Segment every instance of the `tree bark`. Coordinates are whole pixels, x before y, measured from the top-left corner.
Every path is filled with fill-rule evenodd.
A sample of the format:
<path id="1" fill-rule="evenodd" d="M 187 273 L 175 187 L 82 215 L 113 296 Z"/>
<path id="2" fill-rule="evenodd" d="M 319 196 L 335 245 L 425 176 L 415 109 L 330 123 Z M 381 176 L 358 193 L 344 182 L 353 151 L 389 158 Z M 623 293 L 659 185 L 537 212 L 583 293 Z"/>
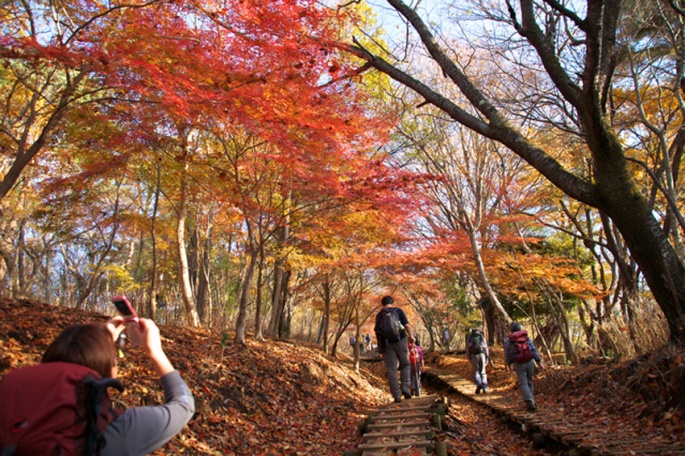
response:
<path id="1" fill-rule="evenodd" d="M 179 264 L 179 278 L 183 303 L 185 308 L 187 320 L 190 325 L 194 327 L 199 326 L 199 317 L 196 307 L 191 284 L 188 260 L 185 243 L 186 204 L 186 184 L 185 173 L 181 178 L 181 183 L 180 196 L 177 209 L 177 253 Z"/>
<path id="2" fill-rule="evenodd" d="M 247 309 L 249 302 L 249 297 L 252 279 L 253 278 L 258 255 L 258 250 L 251 246 L 248 250 L 248 263 L 245 268 L 241 281 L 239 304 L 239 310 L 236 322 L 236 328 L 234 340 L 235 344 L 245 344 L 246 338 L 246 327 Z"/>
<path id="3" fill-rule="evenodd" d="M 324 280 L 323 288 L 324 293 L 323 297 L 324 305 L 323 328 L 323 349 L 324 353 L 329 353 L 329 334 L 330 316 L 331 298 L 329 277 L 326 273 Z"/>

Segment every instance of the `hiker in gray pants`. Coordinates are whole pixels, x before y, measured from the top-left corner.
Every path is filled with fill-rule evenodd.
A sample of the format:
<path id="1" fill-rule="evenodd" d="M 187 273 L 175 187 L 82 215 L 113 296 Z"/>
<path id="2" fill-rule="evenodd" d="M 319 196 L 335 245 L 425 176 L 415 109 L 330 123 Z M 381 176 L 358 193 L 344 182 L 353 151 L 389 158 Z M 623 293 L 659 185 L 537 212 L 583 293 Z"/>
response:
<path id="1" fill-rule="evenodd" d="M 412 397 L 403 393 L 410 391 L 410 386 L 411 366 L 409 362 L 409 357 L 407 339 L 404 338 L 399 341 L 387 345 L 383 354 L 383 358 L 388 375 L 388 380 L 391 393 L 396 402 L 400 401 L 396 399 L 403 397 Z M 398 381 L 398 364 L 400 372 L 400 378 L 402 382 L 401 387 Z"/>
<path id="2" fill-rule="evenodd" d="M 527 405 L 532 404 L 534 405 L 534 387 L 532 379 L 534 374 L 534 369 L 535 365 L 533 360 L 529 360 L 528 362 L 522 363 L 514 363 L 514 372 L 516 373 L 520 390 L 522 395 L 523 400 Z"/>
<path id="3" fill-rule="evenodd" d="M 536 362 L 539 369 L 543 370 L 544 366 L 537 350 L 533 342 L 528 336 L 527 331 L 522 330 L 520 324 L 513 321 L 510 325 L 510 334 L 504 341 L 504 346 L 505 364 L 508 369 L 513 369 L 517 376 L 519 387 L 527 410 L 532 411 L 537 409 L 534 399 L 533 374 Z"/>
<path id="4" fill-rule="evenodd" d="M 378 343 L 378 350 L 382 357 L 387 371 L 390 391 L 396 403 L 401 402 L 402 398 L 411 399 L 410 385 L 411 367 L 409 360 L 408 343 L 414 341 L 411 327 L 403 310 L 394 306 L 394 299 L 390 296 L 384 296 L 381 301 L 382 309 L 377 313 L 374 329 Z M 401 386 L 398 382 L 398 366 L 400 370 Z"/>

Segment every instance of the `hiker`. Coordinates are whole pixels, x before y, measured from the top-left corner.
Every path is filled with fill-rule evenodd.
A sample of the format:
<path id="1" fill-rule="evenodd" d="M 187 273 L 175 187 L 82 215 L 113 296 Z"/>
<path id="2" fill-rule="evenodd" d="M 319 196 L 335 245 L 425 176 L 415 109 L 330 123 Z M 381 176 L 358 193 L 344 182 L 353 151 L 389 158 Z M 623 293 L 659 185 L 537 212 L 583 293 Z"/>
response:
<path id="1" fill-rule="evenodd" d="M 10 371 L 0 383 L 0 454 L 84 454 L 98 454 L 102 456 L 129 454 L 141 455 L 150 453 L 164 445 L 186 425 L 194 413 L 194 399 L 188 387 L 168 359 L 162 348 L 159 329 L 152 320 L 142 318 L 128 323 L 119 315 L 106 322 L 71 326 L 61 332 L 46 350 L 40 364 Z M 143 349 L 160 379 L 166 402 L 162 405 L 131 408 L 119 414 L 111 409 L 106 388 L 97 389 L 102 384 L 124 390 L 117 379 L 117 349 L 115 342 L 125 328 Z M 104 391 L 94 398 L 88 391 Z"/>
<path id="2" fill-rule="evenodd" d="M 350 336 L 349 340 L 349 344 L 351 348 L 354 354 L 355 348 L 357 341 L 355 336 Z"/>
<path id="3" fill-rule="evenodd" d="M 418 337 L 415 337 L 412 345 L 411 341 L 408 345 L 411 369 L 411 388 L 410 392 L 415 396 L 419 396 L 420 384 L 420 377 L 425 368 L 425 362 L 423 353 Z"/>
<path id="4" fill-rule="evenodd" d="M 401 402 L 403 395 L 405 399 L 411 399 L 410 386 L 410 380 L 411 368 L 408 353 L 408 342 L 414 341 L 409 323 L 403 310 L 394 306 L 394 299 L 390 296 L 384 296 L 381 301 L 382 309 L 377 313 L 374 329 L 378 344 L 378 350 L 384 360 L 385 366 L 387 371 L 390 390 L 395 402 Z M 398 365 L 399 365 L 401 386 L 397 377 Z"/>
<path id="5" fill-rule="evenodd" d="M 487 394 L 487 378 L 486 367 L 489 360 L 489 350 L 485 336 L 481 329 L 473 328 L 467 339 L 466 346 L 467 357 L 470 362 L 472 367 L 473 377 L 476 384 L 475 394 Z"/>
<path id="6" fill-rule="evenodd" d="M 444 328 L 443 333 L 443 344 L 445 348 L 446 351 L 449 351 L 450 339 L 450 332 L 448 328 Z"/>
<path id="7" fill-rule="evenodd" d="M 521 325 L 516 322 L 512 322 L 509 327 L 510 331 L 509 335 L 504 341 L 504 346 L 505 364 L 509 370 L 514 370 L 517 376 L 520 390 L 527 409 L 532 412 L 537 409 L 535 403 L 534 398 L 533 375 L 536 362 L 538 367 L 541 372 L 544 368 L 542 361 L 534 344 L 528 336 L 527 331 L 521 329 Z"/>
<path id="8" fill-rule="evenodd" d="M 369 353 L 372 349 L 372 343 L 371 345 L 372 340 L 371 335 L 367 333 L 364 338 L 364 344 L 366 345 L 366 349 Z"/>

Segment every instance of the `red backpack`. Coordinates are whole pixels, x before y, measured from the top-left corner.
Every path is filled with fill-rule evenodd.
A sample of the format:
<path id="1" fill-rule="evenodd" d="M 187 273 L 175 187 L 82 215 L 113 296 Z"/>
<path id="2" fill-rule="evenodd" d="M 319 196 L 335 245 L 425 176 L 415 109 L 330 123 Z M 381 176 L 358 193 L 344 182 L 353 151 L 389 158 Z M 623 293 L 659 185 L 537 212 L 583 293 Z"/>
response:
<path id="1" fill-rule="evenodd" d="M 517 363 L 523 363 L 533 359 L 533 355 L 528 345 L 528 335 L 526 330 L 519 330 L 508 335 L 511 342 L 510 346 L 511 354 L 514 355 L 514 361 Z"/>
<path id="2" fill-rule="evenodd" d="M 103 431 L 118 415 L 111 409 L 107 388 L 111 386 L 123 392 L 123 387 L 118 380 L 108 378 L 102 379 L 98 373 L 86 367 L 72 363 L 52 362 L 14 370 L 6 374 L 0 384 L 0 455 L 86 455 L 97 454 L 104 445 Z"/>

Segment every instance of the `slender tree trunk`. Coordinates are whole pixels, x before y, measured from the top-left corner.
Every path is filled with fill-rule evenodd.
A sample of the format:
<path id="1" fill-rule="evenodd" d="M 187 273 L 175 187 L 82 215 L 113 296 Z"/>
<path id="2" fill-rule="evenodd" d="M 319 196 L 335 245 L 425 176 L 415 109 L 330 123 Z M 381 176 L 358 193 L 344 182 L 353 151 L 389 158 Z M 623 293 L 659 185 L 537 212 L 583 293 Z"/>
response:
<path id="1" fill-rule="evenodd" d="M 185 307 L 186 315 L 189 324 L 194 327 L 199 326 L 199 316 L 197 311 L 191 286 L 189 269 L 185 241 L 186 203 L 186 180 L 184 174 L 181 178 L 180 198 L 178 203 L 177 214 L 177 252 L 179 264 L 179 277 L 182 299 Z"/>
<path id="2" fill-rule="evenodd" d="M 544 289 L 549 299 L 550 309 L 556 322 L 560 335 L 562 339 L 567 357 L 573 365 L 578 365 L 580 360 L 575 349 L 570 332 L 569 322 L 565 312 L 563 302 L 557 294 L 556 291 L 546 284 L 543 284 Z"/>
<path id="3" fill-rule="evenodd" d="M 198 311 L 201 322 L 207 326 L 211 326 L 213 308 L 212 299 L 212 289 L 210 280 L 211 272 L 212 231 L 214 231 L 210 228 L 208 236 L 203 242 L 203 247 L 201 255 L 201 260 L 198 272 L 198 294 L 197 299 Z"/>
<path id="4" fill-rule="evenodd" d="M 25 259 L 24 247 L 25 235 L 25 221 L 22 221 L 19 228 L 19 232 L 17 244 L 17 282 L 16 280 L 17 288 L 14 293 L 15 298 L 29 298 L 26 294 L 26 282 Z"/>
<path id="5" fill-rule="evenodd" d="M 155 319 L 157 311 L 157 297 L 159 290 L 158 269 L 157 246 L 157 240 L 156 225 L 159 202 L 159 197 L 161 189 L 161 166 L 158 162 L 157 167 L 157 175 L 151 224 L 152 264 L 150 274 L 150 283 L 148 307 L 148 314 L 151 319 Z"/>
<path id="6" fill-rule="evenodd" d="M 234 341 L 237 344 L 245 344 L 246 336 L 246 324 L 247 310 L 252 279 L 254 275 L 254 271 L 256 266 L 258 254 L 258 250 L 250 246 L 249 251 L 248 265 L 247 263 L 241 282 L 238 316 L 236 322 L 236 327 Z"/>
<path id="7" fill-rule="evenodd" d="M 76 306 L 77 308 L 82 309 L 85 302 L 92 292 L 104 273 L 103 270 L 104 264 L 113 247 L 116 234 L 118 230 L 119 202 L 119 187 L 121 184 L 120 182 L 117 187 L 117 194 L 113 216 L 112 225 L 112 230 L 105 243 L 105 247 L 103 251 L 99 253 L 99 257 L 93 269 L 89 279 L 84 287 L 79 289 L 79 295 Z"/>
<path id="8" fill-rule="evenodd" d="M 289 284 L 292 273 L 290 270 L 286 270 L 282 282 L 280 303 L 281 301 L 283 310 L 279 327 L 278 337 L 286 339 L 289 338 L 292 319 Z"/>
<path id="9" fill-rule="evenodd" d="M 511 318 L 502 305 L 490 284 L 482 258 L 479 244 L 477 238 L 477 234 L 471 229 L 468 230 L 472 248 L 472 251 L 482 285 L 491 303 L 507 324 L 512 322 Z"/>
<path id="10" fill-rule="evenodd" d="M 360 339 L 361 333 L 360 331 L 359 310 L 357 306 L 354 311 L 355 315 L 354 318 L 355 324 L 355 338 L 356 342 L 353 348 L 353 364 L 355 372 L 359 373 L 360 361 L 360 346 L 361 342 Z"/>
<path id="11" fill-rule="evenodd" d="M 264 339 L 262 328 L 262 304 L 263 272 L 265 264 L 265 255 L 263 243 L 259 247 L 259 259 L 257 275 L 257 294 L 256 301 L 255 324 L 255 339 L 261 341 L 265 340 Z"/>
<path id="12" fill-rule="evenodd" d="M 49 242 L 45 242 L 44 238 L 45 257 L 45 261 L 44 274 L 45 274 L 43 286 L 44 290 L 44 301 L 47 303 L 52 303 L 53 297 L 53 293 L 51 280 L 52 266 L 52 248 Z"/>
<path id="13" fill-rule="evenodd" d="M 323 288 L 324 294 L 324 304 L 323 327 L 323 349 L 324 353 L 329 353 L 329 334 L 330 316 L 331 294 L 329 276 L 330 275 L 326 274 L 324 280 Z"/>

